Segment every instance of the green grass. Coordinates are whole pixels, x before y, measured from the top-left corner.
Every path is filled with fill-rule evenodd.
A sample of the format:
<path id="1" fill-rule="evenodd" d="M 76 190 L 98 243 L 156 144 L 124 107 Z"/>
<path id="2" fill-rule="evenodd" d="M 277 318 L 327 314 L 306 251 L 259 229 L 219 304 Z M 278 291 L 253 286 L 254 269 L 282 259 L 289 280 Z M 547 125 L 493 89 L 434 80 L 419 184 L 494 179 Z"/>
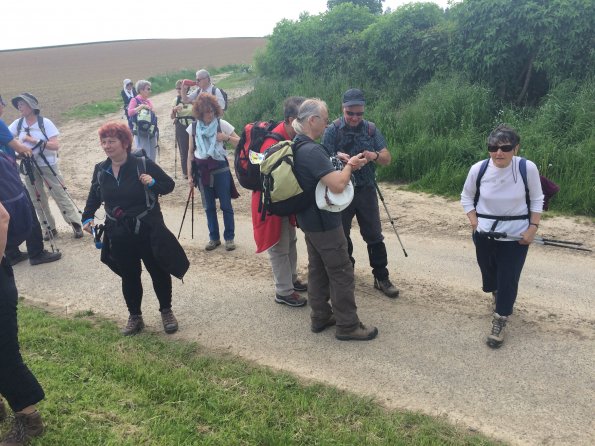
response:
<path id="1" fill-rule="evenodd" d="M 472 435 L 450 425 L 443 420 L 415 413 L 386 410 L 370 400 L 319 384 L 306 384 L 291 375 L 256 366 L 245 361 L 206 352 L 194 343 L 166 340 L 165 336 L 147 333 L 131 338 L 122 337 L 113 323 L 83 312 L 72 319 L 61 318 L 21 304 L 19 314 L 21 345 L 25 359 L 44 387 L 47 397 L 39 406 L 47 426 L 46 434 L 31 445 L 103 445 L 374 445 L 483 445 L 498 444 L 479 435 Z"/>

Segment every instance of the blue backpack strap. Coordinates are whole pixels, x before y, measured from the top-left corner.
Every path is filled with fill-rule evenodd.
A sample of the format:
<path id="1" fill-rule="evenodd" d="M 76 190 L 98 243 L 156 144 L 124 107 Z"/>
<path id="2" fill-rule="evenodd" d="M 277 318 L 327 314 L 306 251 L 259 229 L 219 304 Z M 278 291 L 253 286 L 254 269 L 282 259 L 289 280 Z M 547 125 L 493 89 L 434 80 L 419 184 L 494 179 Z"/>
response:
<path id="1" fill-rule="evenodd" d="M 476 181 L 476 191 L 474 199 L 474 208 L 476 208 L 480 195 L 480 186 L 481 180 L 485 173 L 488 167 L 489 163 L 489 159 L 487 159 L 482 162 Z"/>

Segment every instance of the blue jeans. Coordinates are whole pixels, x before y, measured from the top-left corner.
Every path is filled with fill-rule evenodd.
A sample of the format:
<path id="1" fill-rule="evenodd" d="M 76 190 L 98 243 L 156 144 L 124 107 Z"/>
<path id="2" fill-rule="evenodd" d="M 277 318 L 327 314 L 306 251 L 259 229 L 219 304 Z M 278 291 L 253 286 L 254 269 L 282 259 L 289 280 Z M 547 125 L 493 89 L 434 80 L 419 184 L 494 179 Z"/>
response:
<path id="1" fill-rule="evenodd" d="M 204 186 L 204 204 L 207 220 L 210 240 L 220 240 L 220 233 L 217 215 L 216 198 L 219 199 L 220 208 L 223 213 L 223 220 L 225 229 L 223 234 L 225 240 L 233 240 L 235 233 L 234 213 L 231 202 L 231 173 L 229 170 L 214 175 L 213 187 Z M 226 161 L 219 161 L 217 168 L 223 168 L 227 166 Z"/>

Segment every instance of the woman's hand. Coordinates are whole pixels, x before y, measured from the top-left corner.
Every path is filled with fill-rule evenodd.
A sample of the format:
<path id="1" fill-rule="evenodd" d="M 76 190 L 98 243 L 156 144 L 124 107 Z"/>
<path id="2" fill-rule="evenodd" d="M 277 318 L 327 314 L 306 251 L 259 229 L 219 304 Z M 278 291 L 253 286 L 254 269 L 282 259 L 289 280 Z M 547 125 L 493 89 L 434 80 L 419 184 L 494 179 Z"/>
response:
<path id="1" fill-rule="evenodd" d="M 525 245 L 529 245 L 533 242 L 537 232 L 538 227 L 534 225 L 530 225 L 524 232 L 520 234 L 522 238 L 523 239 L 519 240 L 519 244 Z"/>
<path id="2" fill-rule="evenodd" d="M 231 137 L 221 132 L 218 132 L 216 138 L 217 141 L 220 142 L 228 142 L 230 138 Z"/>
<path id="3" fill-rule="evenodd" d="M 194 186 L 194 181 L 192 177 L 192 175 L 188 175 L 188 183 L 191 189 L 192 188 L 193 190 Z"/>
<path id="4" fill-rule="evenodd" d="M 341 152 L 337 152 L 336 155 L 338 159 L 342 162 L 346 164 L 349 160 L 349 156 L 345 153 Z"/>
<path id="5" fill-rule="evenodd" d="M 348 160 L 347 164 L 351 166 L 353 170 L 358 170 L 362 168 L 369 161 L 364 157 L 363 153 L 359 153 L 359 154 L 352 157 Z"/>
<path id="6" fill-rule="evenodd" d="M 471 226 L 472 228 L 472 233 L 476 232 L 478 224 L 478 219 L 477 215 L 476 210 L 470 210 L 467 215 Z"/>
<path id="7" fill-rule="evenodd" d="M 34 138 L 30 135 L 25 135 L 22 140 L 23 142 L 27 142 L 32 144 L 36 144 L 40 141 L 38 139 Z"/>
<path id="8" fill-rule="evenodd" d="M 153 181 L 153 177 L 147 174 L 144 174 L 140 175 L 139 179 L 143 185 L 147 186 Z"/>
<path id="9" fill-rule="evenodd" d="M 90 234 L 92 234 L 92 227 L 94 227 L 95 226 L 94 221 L 92 218 L 91 220 L 84 224 L 82 229 Z"/>

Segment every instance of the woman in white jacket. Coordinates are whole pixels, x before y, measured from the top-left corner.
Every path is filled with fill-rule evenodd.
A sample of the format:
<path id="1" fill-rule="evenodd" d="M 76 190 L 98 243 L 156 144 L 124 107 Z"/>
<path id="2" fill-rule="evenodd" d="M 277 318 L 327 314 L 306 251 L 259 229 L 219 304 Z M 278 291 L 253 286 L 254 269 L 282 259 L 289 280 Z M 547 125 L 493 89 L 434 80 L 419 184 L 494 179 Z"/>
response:
<path id="1" fill-rule="evenodd" d="M 543 196 L 537 167 L 534 163 L 517 156 L 519 148 L 520 138 L 515 130 L 505 125 L 500 125 L 489 134 L 487 142 L 489 155 L 487 162 L 481 161 L 472 166 L 467 177 L 461 196 L 461 202 L 471 224 L 476 251 L 477 261 L 481 271 L 483 292 L 492 292 L 495 305 L 491 329 L 486 342 L 492 348 L 500 348 L 504 339 L 504 329 L 509 317 L 512 313 L 518 290 L 518 283 L 528 250 L 528 245 L 532 243 L 538 229 L 543 205 Z M 489 236 L 495 233 L 506 233 L 508 237 Z"/>

